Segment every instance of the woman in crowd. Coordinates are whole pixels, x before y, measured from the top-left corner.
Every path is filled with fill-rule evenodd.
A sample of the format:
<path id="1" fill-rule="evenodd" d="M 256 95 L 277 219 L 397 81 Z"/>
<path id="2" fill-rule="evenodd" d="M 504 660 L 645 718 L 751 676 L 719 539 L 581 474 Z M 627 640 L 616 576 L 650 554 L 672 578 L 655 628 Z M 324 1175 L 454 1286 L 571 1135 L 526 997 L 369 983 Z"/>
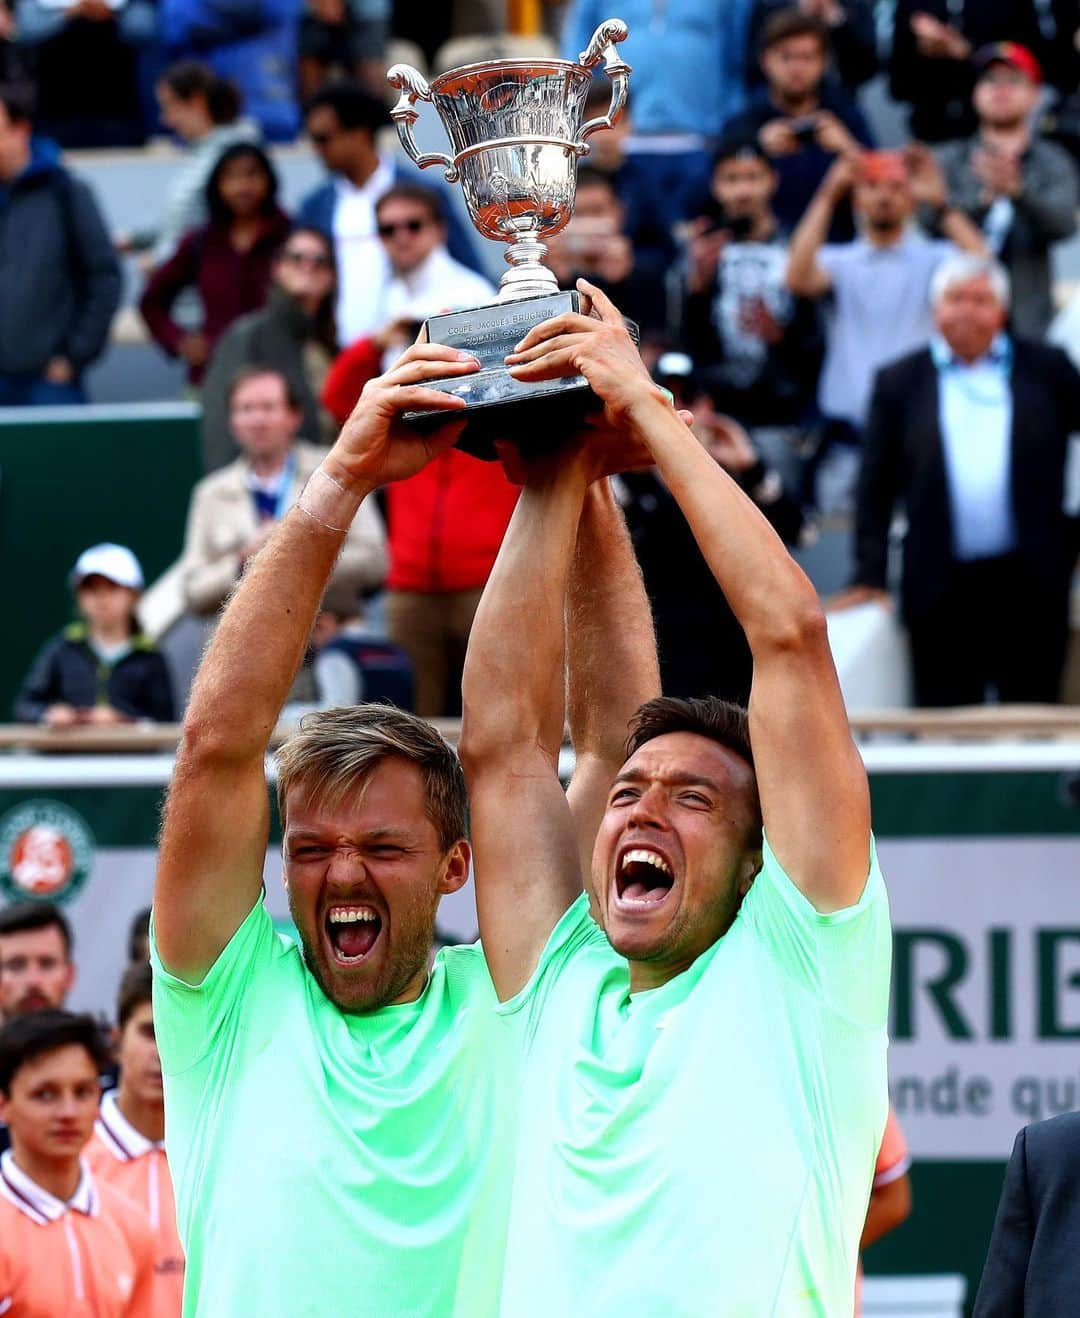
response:
<path id="1" fill-rule="evenodd" d="M 198 385 L 210 356 L 224 332 L 237 318 L 262 306 L 269 290 L 274 257 L 289 232 L 289 219 L 277 202 L 278 180 L 267 154 L 254 143 L 237 143 L 225 150 L 214 167 L 205 189 L 209 223 L 186 233 L 174 255 L 152 273 L 140 302 L 140 310 L 154 339 L 170 354 L 188 362 L 190 383 Z M 203 307 L 202 325 L 197 329 L 186 328 L 171 313 L 183 290 L 196 287 Z"/>
<path id="2" fill-rule="evenodd" d="M 237 142 L 258 140 L 259 127 L 248 118 L 240 117 L 241 98 L 234 84 L 215 75 L 208 67 L 194 61 L 183 61 L 169 67 L 156 84 L 155 91 L 162 122 L 185 146 L 185 156 L 165 190 L 160 222 L 155 229 L 131 235 L 118 244 L 122 250 L 152 249 L 153 262 L 158 265 L 172 255 L 184 233 L 207 222 L 206 183 L 222 152 Z"/>
<path id="3" fill-rule="evenodd" d="M 319 395 L 337 347 L 334 314 L 337 283 L 335 252 L 332 240 L 319 230 L 302 226 L 294 229 L 275 258 L 270 292 L 265 307 L 236 321 L 219 342 L 205 377 L 202 390 L 204 470 L 214 471 L 235 457 L 237 448 L 229 429 L 227 396 L 241 367 L 259 364 L 276 370 L 287 378 L 302 408 L 301 436 L 313 443 L 328 442 L 337 434 L 337 423 L 319 404 Z"/>

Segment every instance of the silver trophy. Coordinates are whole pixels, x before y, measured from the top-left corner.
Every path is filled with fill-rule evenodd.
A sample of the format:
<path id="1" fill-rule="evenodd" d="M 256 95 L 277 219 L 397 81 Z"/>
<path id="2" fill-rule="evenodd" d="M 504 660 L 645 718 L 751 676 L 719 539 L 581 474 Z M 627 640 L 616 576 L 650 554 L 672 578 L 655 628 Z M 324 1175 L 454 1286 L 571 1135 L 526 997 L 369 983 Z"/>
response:
<path id="1" fill-rule="evenodd" d="M 515 404 L 546 398 L 564 403 L 568 422 L 593 399 L 582 377 L 524 385 L 508 375 L 502 359 L 532 326 L 580 305 L 577 292 L 560 292 L 553 272 L 542 263 L 547 250 L 542 239 L 562 231 L 573 214 L 578 160 L 590 153 L 588 138 L 599 130 L 612 127 L 625 106 L 631 69 L 616 49 L 628 32 L 625 22 L 612 18 L 599 25 L 577 63 L 556 59 L 510 59 L 477 63 L 448 71 L 429 83 L 415 68 L 398 63 L 386 77 L 402 93 L 391 113 L 405 151 L 420 168 L 442 165 L 448 183 L 460 181 L 471 220 L 482 236 L 508 244 L 505 256 L 509 268 L 502 277 L 497 301 L 487 306 L 429 318 L 428 339 L 472 351 L 481 360 L 481 371 L 472 376 L 432 384 L 465 397 L 472 415 L 463 446 L 488 457 L 491 437 L 506 425 L 505 408 L 514 406 L 513 428 L 518 435 L 524 415 Z M 432 101 L 451 141 L 453 154 L 420 152 L 413 134 L 418 101 Z M 593 69 L 602 63 L 611 82 L 611 99 L 607 114 L 582 122 Z M 536 427 L 549 435 L 556 418 L 548 408 Z M 422 423 L 424 413 L 410 418 Z"/>

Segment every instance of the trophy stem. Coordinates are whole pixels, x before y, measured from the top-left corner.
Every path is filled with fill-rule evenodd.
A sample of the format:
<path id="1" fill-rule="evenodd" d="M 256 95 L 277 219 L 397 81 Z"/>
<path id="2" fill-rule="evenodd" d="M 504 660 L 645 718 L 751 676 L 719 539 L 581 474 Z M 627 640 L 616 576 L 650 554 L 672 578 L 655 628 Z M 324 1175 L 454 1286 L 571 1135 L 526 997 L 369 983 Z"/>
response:
<path id="1" fill-rule="evenodd" d="M 507 248 L 504 258 L 511 268 L 504 273 L 500 281 L 498 301 L 505 302 L 558 292 L 558 284 L 553 272 L 542 263 L 547 251 L 546 245 L 530 235 L 523 235 L 516 238 Z"/>

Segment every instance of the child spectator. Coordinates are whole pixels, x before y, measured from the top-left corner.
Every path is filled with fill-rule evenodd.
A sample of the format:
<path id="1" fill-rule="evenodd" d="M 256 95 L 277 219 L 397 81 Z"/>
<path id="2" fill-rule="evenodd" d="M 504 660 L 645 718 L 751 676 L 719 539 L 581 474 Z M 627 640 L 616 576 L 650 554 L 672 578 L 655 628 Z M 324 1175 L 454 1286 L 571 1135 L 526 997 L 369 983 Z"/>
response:
<path id="1" fill-rule="evenodd" d="M 148 960 L 129 966 L 122 979 L 118 996 L 115 1044 L 120 1071 L 119 1086 L 103 1095 L 93 1137 L 86 1149 L 86 1164 L 100 1183 L 110 1185 L 145 1212 L 156 1239 L 153 1318 L 181 1318 L 185 1261 L 177 1230 L 174 1194 L 164 1147 L 164 1103 L 161 1067 L 155 1040 L 151 972 Z"/>
<path id="2" fill-rule="evenodd" d="M 172 257 L 153 272 L 140 301 L 140 310 L 153 336 L 169 355 L 181 357 L 188 363 L 190 381 L 197 384 L 220 337 L 238 317 L 263 306 L 269 289 L 274 256 L 288 235 L 289 219 L 277 203 L 278 179 L 266 152 L 252 143 L 236 143 L 221 155 L 211 174 L 205 190 L 210 223 L 187 234 Z M 203 308 L 203 323 L 199 330 L 186 329 L 170 314 L 183 289 L 197 287 Z"/>
<path id="3" fill-rule="evenodd" d="M 117 245 L 123 250 L 141 250 L 152 247 L 154 263 L 159 264 L 171 256 L 185 233 L 206 224 L 208 217 L 206 193 L 207 181 L 222 153 L 235 143 L 257 140 L 260 129 L 249 119 L 240 117 L 241 100 L 233 84 L 216 76 L 208 67 L 191 60 L 168 67 L 154 87 L 162 121 L 186 147 L 185 157 L 165 189 L 159 225 L 152 229 L 124 236 Z"/>
<path id="4" fill-rule="evenodd" d="M 171 684 L 164 658 L 139 630 L 134 611 L 144 583 L 141 567 L 129 548 L 104 542 L 88 549 L 78 558 L 70 580 L 82 620 L 72 624 L 45 646 L 25 679 L 15 705 L 15 718 L 23 722 L 41 722 L 54 729 L 80 724 L 115 724 L 140 720 L 171 722 L 175 714 Z"/>
<path id="5" fill-rule="evenodd" d="M 0 1118 L 10 1129 L 12 1148 L 0 1155 L 0 1311 L 20 1314 L 94 1314 L 94 1318 L 153 1318 L 154 1244 L 151 1228 L 136 1208 L 111 1186 L 97 1182 L 80 1157 L 92 1134 L 99 1104 L 99 1072 L 108 1059 L 95 1022 L 88 1016 L 49 1010 L 20 1017 L 0 1029 Z"/>
<path id="6" fill-rule="evenodd" d="M 279 372 L 287 378 L 302 409 L 301 434 L 313 442 L 331 441 L 337 434 L 333 418 L 319 404 L 319 395 L 337 348 L 334 308 L 338 281 L 333 240 L 318 230 L 300 226 L 291 233 L 275 259 L 270 292 L 265 307 L 240 318 L 225 333 L 213 355 L 202 389 L 204 471 L 211 472 L 232 459 L 237 451 L 229 429 L 228 393 L 239 371 L 246 366 L 263 365 Z"/>

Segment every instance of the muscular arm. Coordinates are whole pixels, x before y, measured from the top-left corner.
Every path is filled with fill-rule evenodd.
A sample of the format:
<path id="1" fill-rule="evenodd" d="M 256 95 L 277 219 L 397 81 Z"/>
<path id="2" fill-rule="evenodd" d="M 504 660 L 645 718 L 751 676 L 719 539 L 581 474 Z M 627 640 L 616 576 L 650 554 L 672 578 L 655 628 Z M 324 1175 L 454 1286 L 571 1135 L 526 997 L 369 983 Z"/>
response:
<path id="1" fill-rule="evenodd" d="M 426 378 L 477 369 L 450 350 L 436 345 L 414 346 L 386 377 L 372 381 L 323 466 L 331 479 L 318 476 L 249 567 L 222 618 L 195 682 L 165 810 L 154 898 L 156 939 L 165 967 L 185 980 L 198 981 L 206 974 L 259 896 L 270 815 L 263 764 L 270 736 L 303 655 L 319 602 L 350 524 L 365 496 L 380 483 L 415 473 L 428 457 L 452 442 L 459 427 L 446 426 L 425 441 L 397 432 L 398 415 L 409 406 L 457 409 L 461 404 L 421 385 Z"/>
<path id="2" fill-rule="evenodd" d="M 788 288 L 799 297 L 818 298 L 827 293 L 832 285 L 830 276 L 817 260 L 820 249 L 826 242 L 837 204 L 847 189 L 845 162 L 837 160 L 818 188 L 792 235 L 789 246 L 786 280 Z"/>
<path id="3" fill-rule="evenodd" d="M 663 476 L 686 517 L 701 550 L 746 636 L 753 656 L 754 674 L 749 709 L 750 729 L 765 827 L 772 848 L 786 872 L 820 912 L 842 909 L 858 900 L 866 879 L 869 850 L 869 792 L 864 768 L 850 735 L 846 712 L 828 644 L 824 616 L 813 588 L 764 517 L 662 402 L 645 394 L 629 413 L 632 432 L 648 445 Z"/>
<path id="4" fill-rule="evenodd" d="M 612 780 L 623 763 L 628 722 L 640 705 L 660 694 L 660 681 L 651 611 L 625 522 L 607 479 L 590 485 L 580 521 L 567 598 L 567 715 L 576 758 L 575 772 L 567 793 L 577 832 L 582 875 L 589 874 L 595 839 Z"/>
<path id="5" fill-rule="evenodd" d="M 459 752 L 468 783 L 480 937 L 499 998 L 509 999 L 527 983 L 550 932 L 582 888 L 577 839 L 569 806 L 556 772 L 564 725 L 564 614 L 567 584 L 588 480 L 577 467 L 552 465 L 546 472 L 534 471 L 520 496 L 472 626 L 462 684 L 463 718 Z"/>

